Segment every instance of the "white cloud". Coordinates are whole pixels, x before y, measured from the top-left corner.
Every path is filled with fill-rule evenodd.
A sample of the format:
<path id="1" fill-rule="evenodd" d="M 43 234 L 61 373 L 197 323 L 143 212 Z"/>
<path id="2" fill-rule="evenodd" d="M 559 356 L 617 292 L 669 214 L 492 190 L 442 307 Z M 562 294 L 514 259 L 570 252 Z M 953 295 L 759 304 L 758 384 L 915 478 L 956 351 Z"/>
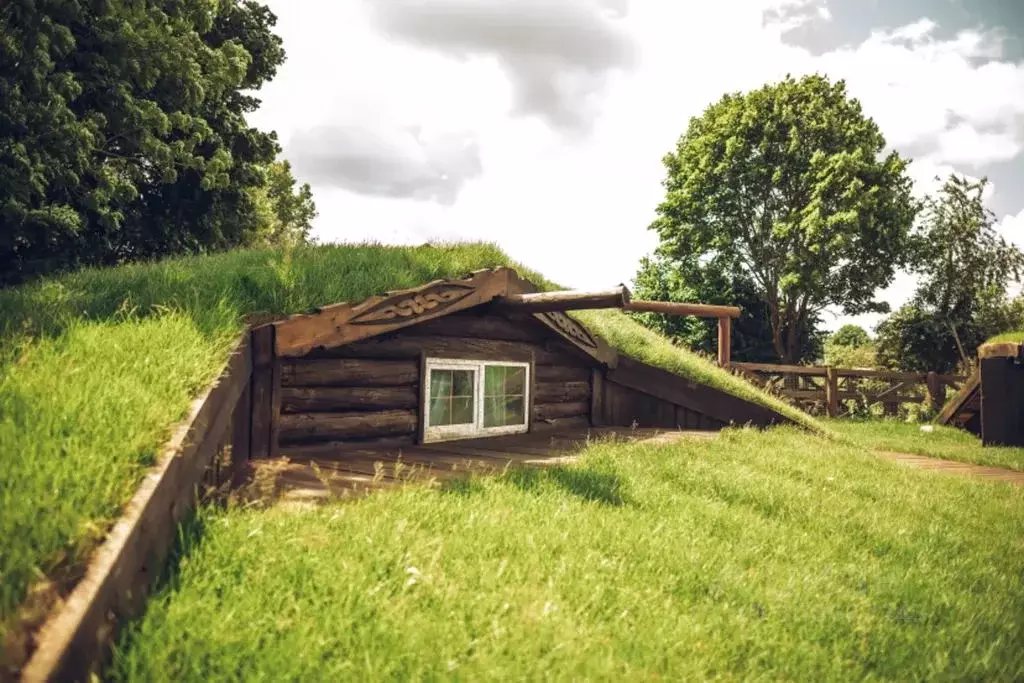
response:
<path id="1" fill-rule="evenodd" d="M 609 70 L 631 66 L 635 55 L 633 37 L 623 30 L 620 19 L 628 10 L 627 0 L 617 0 L 611 3 L 587 0 L 392 0 L 385 2 L 370 0 L 371 14 L 375 27 L 390 37 L 461 59 L 485 56 L 495 58 L 511 82 L 514 95 L 514 112 L 525 115 L 538 115 L 554 126 L 569 131 L 588 128 L 598 108 L 597 100 Z"/>
<path id="2" fill-rule="evenodd" d="M 465 181 L 480 175 L 482 168 L 477 141 L 472 133 L 438 133 L 426 132 L 416 127 L 407 128 L 394 125 L 340 125 L 334 124 L 301 130 L 294 134 L 289 142 L 289 155 L 296 171 L 317 187 L 344 188 L 359 194 L 395 198 L 430 200 L 449 205 L 454 203 Z"/>
<path id="3" fill-rule="evenodd" d="M 981 63 L 979 57 L 997 55 L 1001 44 L 991 33 L 967 32 L 939 41 L 930 22 L 872 35 L 865 43 L 819 56 L 781 41 L 791 17 L 822 17 L 828 6 L 815 0 L 733 0 L 729 2 L 627 2 L 623 0 L 519 0 L 512 15 L 513 0 L 270 0 L 290 59 L 261 94 L 266 103 L 252 123 L 279 131 L 288 158 L 318 158 L 312 166 L 295 165 L 300 180 L 312 181 L 320 214 L 314 232 L 327 241 L 373 239 L 410 244 L 436 238 L 496 240 L 514 258 L 571 287 L 600 287 L 632 279 L 640 258 L 656 245 L 656 236 L 646 229 L 663 194 L 661 161 L 694 116 L 726 92 L 751 89 L 786 75 L 819 72 L 847 80 L 848 89 L 880 125 L 889 142 L 916 157 L 911 169 L 919 192 L 935 189 L 931 179 L 956 170 L 982 175 L 984 162 L 1020 154 L 1024 103 L 1024 65 L 1000 61 Z M 902 276 L 882 295 L 896 306 L 913 291 L 913 280 Z M 417 126 L 436 133 L 430 138 L 408 132 Z M 455 200 L 451 206 L 417 199 Z M 399 192 L 411 184 L 427 191 Z"/>

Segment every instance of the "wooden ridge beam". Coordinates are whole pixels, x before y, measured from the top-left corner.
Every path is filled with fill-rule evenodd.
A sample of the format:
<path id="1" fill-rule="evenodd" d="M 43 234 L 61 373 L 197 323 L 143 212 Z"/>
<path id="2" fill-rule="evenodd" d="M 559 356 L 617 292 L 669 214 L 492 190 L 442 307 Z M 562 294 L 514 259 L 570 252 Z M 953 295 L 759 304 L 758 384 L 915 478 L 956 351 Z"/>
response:
<path id="1" fill-rule="evenodd" d="M 628 311 L 658 313 L 668 315 L 690 316 L 710 318 L 738 318 L 741 312 L 740 308 L 732 306 L 655 301 L 641 300 L 634 300 L 627 303 L 623 308 Z"/>
<path id="2" fill-rule="evenodd" d="M 627 287 L 620 285 L 612 289 L 601 291 L 559 291 L 510 294 L 495 300 L 495 307 L 525 312 L 536 313 L 572 310 L 616 308 L 623 308 L 629 304 L 631 296 Z"/>

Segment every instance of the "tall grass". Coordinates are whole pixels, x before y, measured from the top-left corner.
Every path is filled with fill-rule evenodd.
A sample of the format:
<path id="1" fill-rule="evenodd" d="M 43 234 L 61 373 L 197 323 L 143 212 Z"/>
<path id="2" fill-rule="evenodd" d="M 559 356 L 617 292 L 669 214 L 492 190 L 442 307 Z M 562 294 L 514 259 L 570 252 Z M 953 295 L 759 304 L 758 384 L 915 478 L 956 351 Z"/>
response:
<path id="1" fill-rule="evenodd" d="M 508 264 L 546 289 L 555 285 L 512 261 L 493 244 L 476 243 L 411 247 L 368 245 L 328 245 L 291 250 L 250 250 L 103 269 L 90 269 L 0 292 L 0 534 L 0 641 L 17 620 L 17 612 L 30 586 L 80 564 L 97 539 L 101 538 L 176 422 L 184 416 L 191 399 L 219 373 L 234 339 L 249 321 L 302 312 L 340 301 L 355 301 L 390 290 L 412 288 L 434 279 L 461 277 L 475 270 Z M 628 352 L 700 380 L 722 382 L 725 389 L 776 407 L 797 421 L 813 425 L 799 411 L 773 402 L 770 398 L 641 328 L 616 311 L 585 316 L 612 343 Z"/>
<path id="2" fill-rule="evenodd" d="M 125 633 L 108 676 L 111 680 L 706 680 L 1020 680 L 1024 675 L 1024 493 L 1018 488 L 904 469 L 853 448 L 787 428 L 762 433 L 729 429 L 719 439 L 661 447 L 614 444 L 594 446 L 576 466 L 472 480 L 435 491 L 417 487 L 308 511 L 235 509 L 222 514 L 207 510 L 186 540 L 181 561 L 142 619 Z"/>

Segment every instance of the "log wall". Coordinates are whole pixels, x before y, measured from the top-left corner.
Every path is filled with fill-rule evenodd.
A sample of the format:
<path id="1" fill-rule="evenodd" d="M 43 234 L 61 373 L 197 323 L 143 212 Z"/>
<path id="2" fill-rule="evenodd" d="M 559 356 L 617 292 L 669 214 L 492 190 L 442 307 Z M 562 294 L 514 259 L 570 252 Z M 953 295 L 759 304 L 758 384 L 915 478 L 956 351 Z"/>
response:
<path id="1" fill-rule="evenodd" d="M 420 376 L 423 357 L 524 361 L 533 363 L 531 394 L 533 432 L 565 425 L 590 424 L 592 360 L 529 319 L 514 321 L 500 316 L 469 312 L 453 314 L 394 332 L 335 348 L 318 349 L 300 358 L 280 358 L 280 413 L 278 434 L 281 447 L 330 441 L 363 443 L 380 439 L 415 442 L 420 425 Z"/>

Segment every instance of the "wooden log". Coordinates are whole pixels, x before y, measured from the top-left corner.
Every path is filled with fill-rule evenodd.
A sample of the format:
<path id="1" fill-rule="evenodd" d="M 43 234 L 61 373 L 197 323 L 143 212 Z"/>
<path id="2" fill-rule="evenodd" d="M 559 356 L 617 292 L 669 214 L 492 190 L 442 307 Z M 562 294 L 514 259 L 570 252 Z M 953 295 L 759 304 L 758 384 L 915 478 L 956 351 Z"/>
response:
<path id="1" fill-rule="evenodd" d="M 489 339 L 504 341 L 516 341 L 542 343 L 550 336 L 531 318 L 527 317 L 514 321 L 499 315 L 482 315 L 465 312 L 434 319 L 405 328 L 403 334 L 417 336 L 432 336 Z"/>
<path id="2" fill-rule="evenodd" d="M 494 300 L 494 306 L 499 309 L 532 312 L 530 313 L 589 309 L 622 308 L 630 302 L 630 292 L 623 284 L 609 290 L 592 292 L 582 291 L 563 291 L 511 294 Z"/>
<path id="3" fill-rule="evenodd" d="M 578 382 L 548 383 L 544 382 L 536 384 L 535 403 L 542 403 L 578 402 L 589 400 L 591 393 L 591 387 L 589 382 Z"/>
<path id="4" fill-rule="evenodd" d="M 772 374 L 792 374 L 814 376 L 825 376 L 826 370 L 824 366 L 806 366 L 779 364 L 766 364 L 742 362 L 733 362 L 732 367 L 748 372 L 758 373 L 763 375 Z"/>
<path id="5" fill-rule="evenodd" d="M 574 366 L 562 365 L 537 365 L 535 375 L 538 382 L 573 382 L 588 381 L 591 376 L 592 369 L 588 367 L 573 365 Z"/>
<path id="6" fill-rule="evenodd" d="M 504 360 L 527 362 L 534 358 L 539 365 L 585 365 L 583 358 L 576 359 L 570 347 L 560 343 L 549 342 L 544 345 L 498 340 L 432 336 L 417 336 L 400 334 L 368 339 L 336 348 L 319 350 L 310 356 L 318 358 L 340 358 L 394 360 L 417 360 L 423 352 L 431 357 L 479 360 Z"/>
<path id="7" fill-rule="evenodd" d="M 415 386 L 419 378 L 419 369 L 416 361 L 406 360 L 342 359 L 314 359 L 306 360 L 285 361 L 282 366 L 282 387 L 304 386 L 308 387 L 321 386 L 375 387 L 398 386 Z"/>
<path id="8" fill-rule="evenodd" d="M 731 318 L 727 316 L 722 316 L 718 318 L 718 363 L 720 367 L 729 367 L 731 359 Z"/>
<path id="9" fill-rule="evenodd" d="M 335 412 L 415 408 L 418 403 L 418 391 L 416 385 L 397 387 L 282 387 L 281 407 L 283 413 L 316 412 Z"/>
<path id="10" fill-rule="evenodd" d="M 275 358 L 271 369 L 271 415 L 269 445 L 269 454 L 271 458 L 276 458 L 279 454 L 279 432 L 280 420 L 282 411 L 281 407 L 282 393 L 282 363 L 280 359 Z"/>
<path id="11" fill-rule="evenodd" d="M 251 381 L 246 383 L 245 388 L 240 396 L 232 417 L 231 458 L 231 477 L 239 474 L 244 463 L 249 460 L 251 453 L 250 443 L 251 435 L 252 403 L 252 387 Z M 250 367 L 248 371 L 251 376 L 252 371 Z"/>
<path id="12" fill-rule="evenodd" d="M 828 417 L 836 417 L 839 413 L 839 397 L 838 376 L 834 367 L 828 367 L 826 371 L 826 386 L 825 390 L 826 396 L 826 409 Z"/>
<path id="13" fill-rule="evenodd" d="M 586 416 L 570 416 L 572 417 L 558 418 L 542 421 L 536 421 L 531 430 L 532 433 L 543 434 L 565 430 L 572 430 L 586 428 L 590 426 L 590 418 Z"/>
<path id="14" fill-rule="evenodd" d="M 534 405 L 533 414 L 535 420 L 540 421 L 571 417 L 587 416 L 589 412 L 589 402 L 585 401 L 568 403 L 548 403 L 546 404 L 538 403 Z"/>
<path id="15" fill-rule="evenodd" d="M 255 329 L 251 332 L 253 365 L 252 374 L 252 407 L 250 449 L 250 458 L 265 458 L 270 456 L 271 425 L 273 420 L 273 411 L 272 396 L 273 392 L 274 328 L 271 324 Z"/>
<path id="16" fill-rule="evenodd" d="M 591 385 L 590 389 L 591 395 L 590 417 L 592 426 L 602 426 L 605 424 L 604 399 L 604 371 L 600 368 L 593 368 L 591 372 Z"/>
<path id="17" fill-rule="evenodd" d="M 361 439 L 386 436 L 411 435 L 416 431 L 418 419 L 416 410 L 391 410 L 387 411 L 334 413 L 306 413 L 281 415 L 280 436 L 283 445 L 314 441 L 351 439 L 356 437 Z"/>
<path id="18" fill-rule="evenodd" d="M 623 307 L 627 311 L 660 313 L 666 315 L 692 316 L 710 318 L 719 318 L 723 317 L 736 318 L 740 316 L 741 311 L 738 307 L 700 304 L 639 300 L 633 300 Z"/>

